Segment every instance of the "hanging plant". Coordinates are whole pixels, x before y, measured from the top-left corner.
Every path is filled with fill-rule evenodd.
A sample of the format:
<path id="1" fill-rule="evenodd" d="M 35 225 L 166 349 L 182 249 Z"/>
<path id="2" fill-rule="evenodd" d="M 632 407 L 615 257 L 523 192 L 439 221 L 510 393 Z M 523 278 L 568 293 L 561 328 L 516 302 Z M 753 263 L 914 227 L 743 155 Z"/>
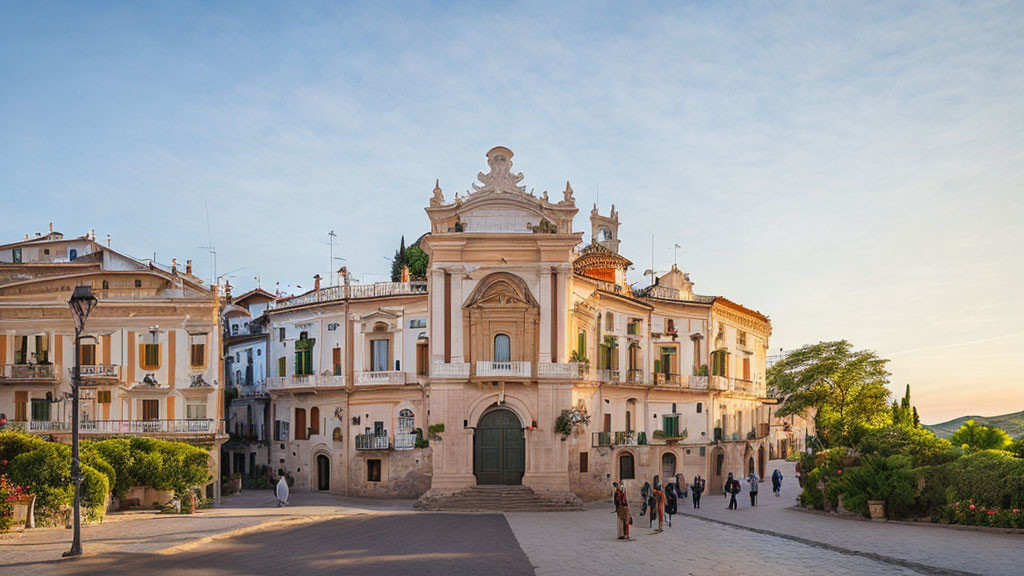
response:
<path id="1" fill-rule="evenodd" d="M 563 409 L 555 421 L 554 426 L 555 432 L 561 434 L 563 438 L 567 437 L 571 434 L 573 425 L 572 421 L 571 410 Z"/>

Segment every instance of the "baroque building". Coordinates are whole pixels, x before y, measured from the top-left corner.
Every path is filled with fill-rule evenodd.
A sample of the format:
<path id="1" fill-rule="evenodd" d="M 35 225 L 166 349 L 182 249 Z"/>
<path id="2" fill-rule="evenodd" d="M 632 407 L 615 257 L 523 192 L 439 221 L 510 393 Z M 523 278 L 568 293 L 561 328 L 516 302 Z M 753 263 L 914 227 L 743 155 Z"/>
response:
<path id="1" fill-rule="evenodd" d="M 369 496 L 440 497 L 480 484 L 522 484 L 538 492 L 575 495 L 587 499 L 607 497 L 612 481 L 623 481 L 632 493 L 655 475 L 705 476 L 711 490 L 719 490 L 727 473 L 765 475 L 770 400 L 765 394 L 765 353 L 772 328 L 766 316 L 724 298 L 697 294 L 688 275 L 674 267 L 648 287 L 636 291 L 625 279 L 631 262 L 619 253 L 619 213 L 590 211 L 591 243 L 573 228 L 578 210 L 570 183 L 555 198 L 526 191 L 521 173 L 512 172 L 512 150 L 498 146 L 487 153 L 488 172 L 478 174 L 473 190 L 448 200 L 437 184 L 426 208 L 431 230 L 419 243 L 430 258 L 426 281 L 354 285 L 343 272 L 334 284 L 269 304 L 268 385 L 272 426 L 270 469 L 293 477 L 297 488 Z"/>
<path id="2" fill-rule="evenodd" d="M 175 262 L 168 268 L 126 256 L 96 241 L 92 234 L 66 239 L 51 227 L 50 232 L 0 246 L 0 415 L 6 416 L 7 424 L 70 442 L 71 380 L 75 356 L 74 325 L 67 303 L 76 286 L 89 285 L 99 301 L 88 320 L 78 352 L 81 360 L 80 431 L 84 438 L 139 435 L 186 441 L 211 449 L 211 477 L 219 477 L 220 444 L 226 439 L 221 428 L 223 406 L 221 346 L 218 314 L 222 298 L 192 273 L 190 261 L 182 271 Z M 207 494 L 219 497 L 219 482 L 207 485 Z"/>

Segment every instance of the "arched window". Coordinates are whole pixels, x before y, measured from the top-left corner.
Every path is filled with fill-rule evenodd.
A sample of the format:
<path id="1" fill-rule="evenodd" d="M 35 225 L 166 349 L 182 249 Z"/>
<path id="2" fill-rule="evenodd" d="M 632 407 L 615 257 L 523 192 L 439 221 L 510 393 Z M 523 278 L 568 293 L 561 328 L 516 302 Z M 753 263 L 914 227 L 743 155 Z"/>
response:
<path id="1" fill-rule="evenodd" d="M 510 337 L 506 334 L 499 333 L 494 336 L 494 362 L 510 362 Z"/>
<path id="2" fill-rule="evenodd" d="M 630 480 L 635 479 L 634 462 L 633 454 L 624 451 L 619 458 L 619 480 Z"/>
<path id="3" fill-rule="evenodd" d="M 342 441 L 342 431 L 340 427 L 335 427 L 332 432 L 332 440 L 334 441 L 338 441 L 338 442 Z"/>
<path id="4" fill-rule="evenodd" d="M 103 281 L 102 282 L 102 289 L 107 290 L 105 289 L 109 289 L 109 282 L 105 280 Z"/>
<path id="5" fill-rule="evenodd" d="M 399 413 L 397 427 L 399 433 L 411 433 L 414 427 L 414 413 L 409 409 L 402 409 Z"/>
<path id="6" fill-rule="evenodd" d="M 319 434 L 319 411 L 318 407 L 312 407 L 310 411 L 310 434 Z"/>
<path id="7" fill-rule="evenodd" d="M 676 473 L 676 455 L 670 452 L 665 452 L 662 457 L 662 479 L 669 479 L 674 477 Z"/>

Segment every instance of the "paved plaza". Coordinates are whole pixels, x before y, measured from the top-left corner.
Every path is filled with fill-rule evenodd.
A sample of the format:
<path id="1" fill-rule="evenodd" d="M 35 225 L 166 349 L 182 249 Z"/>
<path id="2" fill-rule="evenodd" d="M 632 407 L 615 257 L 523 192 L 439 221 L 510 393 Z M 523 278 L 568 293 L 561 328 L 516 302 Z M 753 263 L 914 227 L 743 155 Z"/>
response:
<path id="1" fill-rule="evenodd" d="M 688 501 L 664 533 L 654 534 L 635 509 L 634 542 L 617 541 L 610 503 L 589 503 L 582 512 L 481 514 L 414 512 L 411 501 L 384 502 L 305 493 L 294 494 L 291 507 L 277 508 L 271 492 L 248 492 L 225 499 L 225 506 L 192 516 L 142 514 L 114 516 L 102 524 L 83 529 L 86 557 L 61 561 L 60 554 L 69 547 L 70 530 L 40 529 L 0 539 L 0 574 L 7 576 L 48 574 L 171 573 L 194 575 L 288 574 L 468 574 L 509 575 L 620 574 L 740 574 L 765 573 L 849 575 L 860 574 L 958 574 L 1019 575 L 1019 552 L 1024 546 L 1024 535 L 869 522 L 807 512 L 792 507 L 798 489 L 789 469 L 781 498 L 772 496 L 769 483 L 763 483 L 760 506 L 752 510 L 744 492 L 739 511 L 726 511 L 723 497 L 709 494 L 695 517 Z"/>

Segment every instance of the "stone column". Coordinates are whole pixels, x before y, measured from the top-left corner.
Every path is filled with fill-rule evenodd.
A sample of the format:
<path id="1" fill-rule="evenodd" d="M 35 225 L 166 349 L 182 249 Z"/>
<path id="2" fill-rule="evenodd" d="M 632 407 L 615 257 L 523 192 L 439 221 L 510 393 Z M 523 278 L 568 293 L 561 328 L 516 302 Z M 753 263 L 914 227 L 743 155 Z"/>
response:
<path id="1" fill-rule="evenodd" d="M 431 281 L 429 289 L 430 315 L 429 321 L 430 333 L 430 354 L 431 362 L 444 362 L 444 356 L 444 308 L 444 270 L 435 269 L 430 272 Z"/>
<path id="2" fill-rule="evenodd" d="M 451 363 L 461 363 L 465 362 L 464 356 L 463 327 L 462 323 L 463 285 L 464 269 L 456 269 L 450 271 L 451 275 L 451 349 Z"/>
<path id="3" fill-rule="evenodd" d="M 552 310 L 555 304 L 552 300 L 552 276 L 550 272 L 542 269 L 540 273 L 540 285 L 539 294 L 540 310 L 539 343 L 537 362 L 542 363 L 548 363 L 552 362 L 551 353 L 551 336 L 552 330 L 551 326 Z"/>
<path id="4" fill-rule="evenodd" d="M 570 264 L 565 264 L 558 267 L 556 275 L 557 315 L 558 321 L 557 332 L 557 358 L 553 358 L 552 361 L 564 363 L 569 361 L 566 351 L 568 339 L 569 308 L 568 275 L 570 268 Z"/>

